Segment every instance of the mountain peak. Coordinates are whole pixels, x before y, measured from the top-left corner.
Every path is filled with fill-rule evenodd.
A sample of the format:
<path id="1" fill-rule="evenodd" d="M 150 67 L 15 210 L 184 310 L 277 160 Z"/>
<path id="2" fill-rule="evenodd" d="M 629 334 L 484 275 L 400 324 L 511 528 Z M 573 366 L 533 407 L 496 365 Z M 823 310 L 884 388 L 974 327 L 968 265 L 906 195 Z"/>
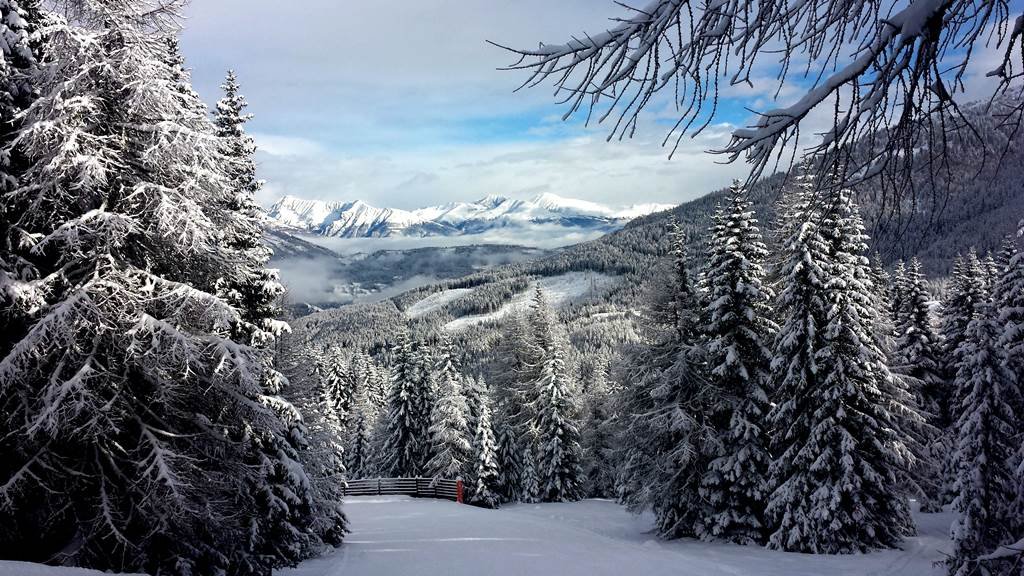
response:
<path id="1" fill-rule="evenodd" d="M 335 237 L 429 236 L 448 236 L 481 234 L 494 229 L 521 230 L 527 234 L 541 226 L 560 226 L 564 228 L 604 232 L 616 230 L 633 218 L 663 207 L 656 205 L 620 209 L 589 201 L 568 198 L 546 191 L 526 201 L 490 194 L 473 203 L 455 202 L 410 211 L 391 208 L 378 208 L 359 200 L 341 203 L 309 200 L 288 196 L 281 198 L 269 211 L 270 219 L 278 225 L 306 230 L 316 234 Z"/>
<path id="2" fill-rule="evenodd" d="M 472 203 L 479 205 L 485 206 L 489 208 L 493 208 L 509 200 L 504 196 L 494 194 L 490 194 Z"/>

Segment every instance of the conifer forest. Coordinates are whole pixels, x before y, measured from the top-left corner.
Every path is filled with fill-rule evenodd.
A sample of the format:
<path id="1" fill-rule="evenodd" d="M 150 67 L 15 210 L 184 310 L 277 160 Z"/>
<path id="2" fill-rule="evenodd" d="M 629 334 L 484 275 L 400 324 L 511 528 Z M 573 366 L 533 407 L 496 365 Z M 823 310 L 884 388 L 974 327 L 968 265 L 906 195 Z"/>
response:
<path id="1" fill-rule="evenodd" d="M 464 2 L 387 0 L 366 4 L 308 0 L 290 5 L 260 0 L 0 0 L 0 576 L 340 576 L 345 575 L 1024 576 L 1024 3 L 1019 0 L 693 0 Z"/>

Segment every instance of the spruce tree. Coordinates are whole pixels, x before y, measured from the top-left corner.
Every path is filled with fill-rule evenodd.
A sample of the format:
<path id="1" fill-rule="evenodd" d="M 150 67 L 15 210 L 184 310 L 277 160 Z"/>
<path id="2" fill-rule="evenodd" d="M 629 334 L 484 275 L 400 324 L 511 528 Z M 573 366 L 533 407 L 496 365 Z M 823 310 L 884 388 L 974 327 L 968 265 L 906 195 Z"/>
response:
<path id="1" fill-rule="evenodd" d="M 425 470 L 426 476 L 436 479 L 466 480 L 469 476 L 466 471 L 475 466 L 472 444 L 473 435 L 469 428 L 467 417 L 469 411 L 465 397 L 462 392 L 461 378 L 453 366 L 449 346 L 441 346 L 439 370 L 437 376 L 437 391 L 436 402 L 431 413 L 431 425 L 428 430 L 432 457 L 427 463 Z"/>
<path id="2" fill-rule="evenodd" d="M 616 462 L 614 460 L 616 422 L 611 404 L 611 391 L 607 379 L 608 363 L 606 358 L 599 358 L 592 364 L 585 394 L 585 404 L 586 410 L 583 433 L 584 465 L 584 476 L 586 480 L 586 492 L 589 497 L 598 498 L 613 498 L 616 492 L 615 481 Z"/>
<path id="3" fill-rule="evenodd" d="M 930 306 L 931 298 L 927 291 L 920 261 L 915 257 L 911 261 L 904 284 L 903 310 L 900 323 L 896 325 L 897 333 L 895 354 L 900 372 L 913 378 L 917 385 L 916 394 L 920 408 L 926 413 L 934 426 L 941 426 L 948 411 L 949 389 L 942 375 L 940 341 L 933 327 Z"/>
<path id="4" fill-rule="evenodd" d="M 233 73 L 229 73 L 226 83 L 222 87 L 226 95 L 217 105 L 213 118 L 214 132 L 221 149 L 227 194 L 219 200 L 222 250 L 235 265 L 222 270 L 215 282 L 217 295 L 238 310 L 244 321 L 233 327 L 233 338 L 257 347 L 267 347 L 289 328 L 275 319 L 281 312 L 278 303 L 284 290 L 278 280 L 276 272 L 265 268 L 271 253 L 262 240 L 264 214 L 255 201 L 255 194 L 262 185 L 255 177 L 255 143 L 245 132 L 244 126 L 252 116 L 243 113 L 246 106 Z M 313 503 L 302 500 L 305 479 L 292 476 L 295 461 L 301 461 L 307 442 L 302 421 L 291 417 L 286 407 L 279 415 L 289 423 L 289 430 L 283 435 L 251 434 L 250 438 L 263 454 L 258 461 L 265 478 L 251 487 L 267 514 L 276 518 L 275 523 L 256 535 L 251 545 L 255 550 L 282 548 L 295 561 L 301 558 L 301 548 L 294 546 L 288 547 L 287 542 L 303 531 L 302 519 L 279 514 L 280 510 L 313 508 Z M 167 60 L 174 82 L 173 87 L 198 115 L 203 109 L 197 95 L 190 88 L 176 40 L 172 38 L 167 44 Z M 348 416 L 347 407 L 335 406 L 343 428 Z"/>
<path id="5" fill-rule="evenodd" d="M 38 95 L 24 112 L 15 143 L 24 166 L 18 187 L 1 194 L 4 263 L 16 263 L 23 302 L 33 302 L 16 324 L 6 326 L 2 361 L 4 452 L 5 527 L 34 537 L 30 547 L 7 539 L 2 547 L 23 558 L 47 559 L 63 548 L 66 562 L 119 572 L 260 574 L 296 562 L 318 546 L 315 495 L 298 454 L 304 445 L 302 417 L 281 395 L 286 382 L 273 368 L 266 344 L 284 325 L 263 322 L 216 289 L 219 277 L 240 277 L 263 264 L 225 248 L 219 231 L 237 219 L 226 207 L 234 192 L 227 179 L 229 162 L 208 119 L 182 94 L 172 56 L 137 2 L 76 4 L 71 23 L 49 15 L 46 65 L 34 78 Z M 70 532 L 81 535 L 73 552 L 65 548 Z M 160 15 L 175 18 L 173 6 Z"/>
<path id="6" fill-rule="evenodd" d="M 278 304 L 283 288 L 278 281 L 277 272 L 265 267 L 271 253 L 262 240 L 263 224 L 265 217 L 254 196 L 263 185 L 256 177 L 256 168 L 253 156 L 256 148 L 253 140 L 245 131 L 245 125 L 253 116 L 243 113 L 248 104 L 240 92 L 234 72 L 229 72 L 222 89 L 225 95 L 217 104 L 213 119 L 223 156 L 229 193 L 225 199 L 222 213 L 228 215 L 222 223 L 224 248 L 240 263 L 231 269 L 236 273 L 222 275 L 217 281 L 218 294 L 241 312 L 249 328 L 237 336 L 255 345 L 263 345 L 288 327 L 273 320 L 281 313 Z"/>
<path id="7" fill-rule="evenodd" d="M 941 354 L 941 341 L 933 326 L 930 305 L 931 298 L 927 291 L 920 261 L 914 257 L 904 277 L 901 319 L 896 328 L 895 347 L 893 351 L 893 369 L 913 390 L 917 407 L 925 417 L 927 425 L 911 438 L 916 444 L 917 462 L 907 477 L 918 493 L 922 512 L 941 512 L 944 486 L 943 471 L 944 463 L 950 450 L 948 433 L 950 406 L 952 399 L 952 389 L 945 377 Z"/>
<path id="8" fill-rule="evenodd" d="M 538 285 L 533 300 L 530 317 L 535 345 L 540 353 L 539 375 L 534 384 L 531 403 L 535 415 L 534 424 L 537 434 L 537 447 L 538 453 L 537 468 L 540 485 L 539 497 L 545 502 L 575 501 L 583 497 L 582 453 L 578 417 L 579 407 L 575 397 L 575 389 L 567 374 L 562 345 L 555 335 L 552 314 L 542 290 Z"/>
<path id="9" fill-rule="evenodd" d="M 325 392 L 325 400 L 327 406 L 334 415 L 340 432 L 348 434 L 356 396 L 358 394 L 351 366 L 340 359 L 334 354 L 320 370 L 324 382 Z"/>
<path id="10" fill-rule="evenodd" d="M 494 422 L 494 427 L 497 431 L 497 462 L 499 473 L 499 479 L 497 491 L 502 502 L 515 502 L 523 491 L 521 481 L 523 448 L 520 447 L 515 429 L 509 422 L 508 409 L 500 406 Z"/>
<path id="11" fill-rule="evenodd" d="M 444 363 L 444 358 L 440 362 L 434 356 L 434 352 L 425 341 L 417 339 L 412 342 L 411 357 L 413 369 L 410 373 L 414 379 L 414 385 L 413 389 L 414 397 L 412 404 L 415 411 L 414 418 L 418 450 L 416 454 L 415 468 L 421 474 L 426 474 L 428 463 L 434 457 L 431 428 L 434 422 L 433 412 L 437 399 L 438 385 L 437 380 L 439 369 Z"/>
<path id="12" fill-rule="evenodd" d="M 1019 479 L 1014 463 L 1022 432 L 1019 414 L 1022 404 L 1021 386 L 1014 373 L 1007 368 L 1006 356 L 1007 350 L 1000 342 L 1001 328 L 998 318 L 1002 313 L 988 302 L 979 305 L 974 319 L 969 323 L 965 340 L 961 345 L 958 355 L 960 359 L 956 380 L 958 387 L 966 391 L 957 425 L 957 443 L 955 457 L 957 476 L 956 488 L 957 496 L 952 507 L 959 514 L 951 530 L 955 548 L 946 563 L 951 576 L 965 576 L 978 573 L 977 558 L 1017 541 L 1022 526 L 1019 507 Z"/>
<path id="13" fill-rule="evenodd" d="M 1001 247 L 999 259 L 1004 262 L 1001 271 L 992 288 L 992 299 L 998 314 L 997 321 L 1002 330 L 999 336 L 999 344 L 1006 352 L 1006 361 L 1018 382 L 1024 382 L 1024 256 L 1018 249 L 1014 241 L 1009 240 Z"/>
<path id="14" fill-rule="evenodd" d="M 968 390 L 959 387 L 956 377 L 958 365 L 961 360 L 959 355 L 967 338 L 967 328 L 976 315 L 978 308 L 988 300 L 990 290 L 987 271 L 972 247 L 966 259 L 957 255 L 951 274 L 947 296 L 942 305 L 941 333 L 942 337 L 943 375 L 950 388 L 950 400 L 942 423 L 945 429 L 939 429 L 943 442 L 937 444 L 935 457 L 941 461 L 941 491 L 937 504 L 951 503 L 956 496 L 955 487 L 956 479 L 955 456 L 957 440 L 956 424 Z M 937 506 L 929 508 L 935 510 Z"/>
<path id="15" fill-rule="evenodd" d="M 698 523 L 705 513 L 699 492 L 699 484 L 709 459 L 705 449 L 711 442 L 711 433 L 705 419 L 713 392 L 706 378 L 702 353 L 698 345 L 701 322 L 699 300 L 690 279 L 684 237 L 674 222 L 669 229 L 668 269 L 663 281 L 657 283 L 644 310 L 643 325 L 643 341 L 631 349 L 625 362 L 627 367 L 619 407 L 625 421 L 618 445 L 620 466 L 618 483 L 621 499 L 632 512 L 654 511 L 657 532 L 668 539 L 695 535 Z"/>
<path id="16" fill-rule="evenodd" d="M 473 447 L 475 459 L 475 468 L 472 475 L 474 484 L 471 488 L 470 504 L 488 508 L 495 508 L 499 507 L 501 499 L 498 492 L 500 485 L 500 472 L 498 466 L 496 445 L 492 429 L 490 408 L 485 401 L 480 407 L 473 440 Z"/>
<path id="17" fill-rule="evenodd" d="M 368 401 L 365 388 L 359 391 L 354 407 L 348 432 L 349 443 L 345 451 L 345 466 L 348 478 L 356 479 L 366 477 L 370 466 L 372 447 L 372 428 L 374 420 L 373 416 L 374 412 Z"/>
<path id="18" fill-rule="evenodd" d="M 0 106 L 0 194 L 7 194 L 20 187 L 27 162 L 19 148 L 12 149 L 11 145 L 21 126 L 21 117 L 37 95 L 35 76 L 39 67 L 37 54 L 32 45 L 31 38 L 32 29 L 39 25 L 40 15 L 38 11 L 27 11 L 20 0 L 0 0 Z M 20 258 L 16 250 L 20 234 L 12 228 L 16 214 L 8 212 L 12 207 L 4 201 L 0 206 L 0 328 L 0 357 L 5 356 L 31 321 L 30 311 L 43 304 L 43 297 L 38 291 L 29 289 L 36 278 L 34 267 Z"/>
<path id="19" fill-rule="evenodd" d="M 898 260 L 893 267 L 893 272 L 891 278 L 890 296 L 889 303 L 890 307 L 889 314 L 890 320 L 894 330 L 894 338 L 899 337 L 896 328 L 904 324 L 906 315 L 908 296 L 908 275 L 905 262 L 902 260 Z"/>
<path id="20" fill-rule="evenodd" d="M 942 303 L 942 318 L 941 325 L 942 347 L 946 380 L 954 380 L 957 369 L 957 351 L 966 338 L 967 326 L 974 317 L 976 308 L 987 299 L 987 274 L 975 250 L 971 248 L 966 259 L 958 255 L 954 263 L 949 282 L 947 297 Z M 954 422 L 957 416 L 952 408 L 959 403 L 953 401 L 950 413 L 945 416 Z M 955 388 L 952 396 L 958 397 Z"/>
<path id="21" fill-rule="evenodd" d="M 487 385 L 482 377 L 464 376 L 462 390 L 466 400 L 467 410 L 466 416 L 468 428 L 471 432 L 471 434 L 475 433 L 478 420 L 488 397 Z"/>
<path id="22" fill-rule="evenodd" d="M 415 345 L 408 334 L 403 332 L 393 348 L 395 363 L 393 368 L 391 390 L 385 419 L 384 440 L 381 449 L 381 474 L 390 477 L 418 477 L 423 473 L 422 446 L 428 439 L 423 434 L 422 410 L 419 404 L 422 394 L 418 391 L 422 383 L 417 362 Z"/>
<path id="23" fill-rule="evenodd" d="M 769 548 L 814 553 L 850 553 L 895 546 L 913 529 L 904 498 L 894 490 L 909 455 L 897 433 L 885 391 L 894 385 L 872 333 L 870 280 L 865 254 L 865 238 L 848 192 L 826 214 L 816 207 L 813 196 L 814 182 L 806 175 L 799 176 L 786 217 L 788 231 L 783 244 L 782 285 L 777 307 L 784 320 L 775 342 L 773 366 L 776 404 L 771 413 L 774 459 L 770 467 L 770 494 L 766 512 L 774 528 L 768 542 Z"/>
<path id="24" fill-rule="evenodd" d="M 541 481 L 536 465 L 535 448 L 532 442 L 527 442 L 523 449 L 522 462 L 521 485 L 521 491 L 518 498 L 520 502 L 527 503 L 535 503 L 540 501 L 541 487 Z"/>
<path id="25" fill-rule="evenodd" d="M 710 378 L 719 395 L 709 415 L 719 444 L 716 457 L 702 480 L 701 493 L 709 508 L 699 527 L 700 535 L 705 538 L 719 538 L 744 544 L 762 543 L 765 535 L 763 506 L 769 460 L 767 416 L 769 409 L 767 388 L 771 358 L 770 344 L 778 327 L 771 320 L 772 290 L 764 285 L 763 263 L 767 250 L 745 192 L 738 182 L 734 182 L 726 204 L 714 216 L 705 278 L 710 315 L 705 329 Z"/>

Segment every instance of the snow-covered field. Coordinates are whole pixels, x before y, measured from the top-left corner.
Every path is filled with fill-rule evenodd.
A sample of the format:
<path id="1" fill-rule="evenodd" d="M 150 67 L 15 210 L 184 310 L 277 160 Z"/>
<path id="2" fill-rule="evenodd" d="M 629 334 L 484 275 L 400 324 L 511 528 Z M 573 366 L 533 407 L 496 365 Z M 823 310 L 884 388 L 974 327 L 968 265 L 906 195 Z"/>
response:
<path id="1" fill-rule="evenodd" d="M 474 325 L 502 318 L 511 313 L 524 311 L 529 308 L 537 285 L 543 289 L 549 305 L 556 309 L 582 297 L 594 290 L 598 290 L 619 279 L 615 277 L 595 272 L 571 272 L 561 275 L 542 278 L 530 284 L 529 288 L 518 295 L 498 310 L 489 314 L 477 315 L 460 318 L 446 324 L 444 328 L 449 331 L 458 331 Z M 449 290 L 432 296 L 433 297 L 442 297 L 453 290 Z"/>
<path id="2" fill-rule="evenodd" d="M 445 305 L 450 303 L 473 291 L 473 288 L 463 288 L 461 289 L 452 289 L 433 294 L 417 302 L 406 310 L 406 315 L 413 319 L 416 319 L 439 309 Z"/>
<path id="3" fill-rule="evenodd" d="M 613 502 L 593 500 L 563 504 L 515 505 L 496 510 L 486 510 L 444 501 L 388 496 L 346 499 L 346 508 L 352 531 L 342 549 L 322 558 L 306 562 L 296 569 L 282 571 L 281 576 L 381 576 L 385 575 L 448 576 L 659 576 L 932 576 L 943 572 L 932 564 L 942 558 L 947 545 L 951 514 L 917 515 L 921 535 L 906 542 L 903 550 L 848 556 L 819 556 L 767 551 L 759 548 L 691 541 L 662 541 L 650 533 L 650 518 L 633 516 Z"/>

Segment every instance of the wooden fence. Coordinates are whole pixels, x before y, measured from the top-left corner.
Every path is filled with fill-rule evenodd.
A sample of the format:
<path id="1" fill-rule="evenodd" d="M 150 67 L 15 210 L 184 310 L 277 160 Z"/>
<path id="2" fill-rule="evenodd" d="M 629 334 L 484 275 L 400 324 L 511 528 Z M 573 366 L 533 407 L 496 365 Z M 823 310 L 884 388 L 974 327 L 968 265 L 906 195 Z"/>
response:
<path id="1" fill-rule="evenodd" d="M 463 503 L 463 485 L 461 480 L 438 479 L 428 478 L 375 478 L 365 479 L 349 480 L 344 492 L 346 496 L 399 495 L 404 495 L 452 500 L 459 503 Z"/>

